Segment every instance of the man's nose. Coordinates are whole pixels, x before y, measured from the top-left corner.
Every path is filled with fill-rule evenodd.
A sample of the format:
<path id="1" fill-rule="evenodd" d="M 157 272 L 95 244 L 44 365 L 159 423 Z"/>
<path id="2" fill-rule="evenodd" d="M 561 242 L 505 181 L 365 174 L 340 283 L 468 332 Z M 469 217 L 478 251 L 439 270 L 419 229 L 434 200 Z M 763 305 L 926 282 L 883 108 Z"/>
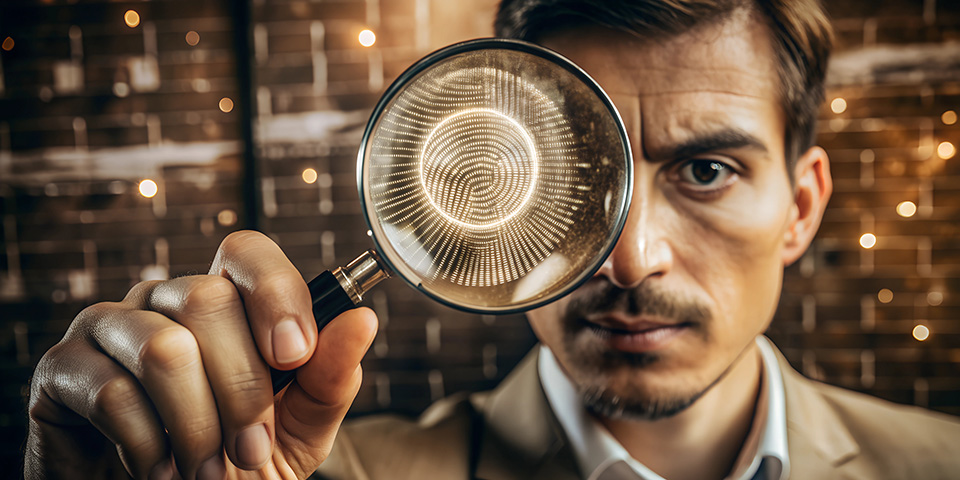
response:
<path id="1" fill-rule="evenodd" d="M 668 273 L 673 266 L 674 254 L 666 232 L 669 215 L 657 201 L 649 196 L 635 192 L 626 223 L 617 244 L 597 274 L 602 275 L 618 287 L 626 289 L 636 287 L 649 278 L 659 277 Z"/>

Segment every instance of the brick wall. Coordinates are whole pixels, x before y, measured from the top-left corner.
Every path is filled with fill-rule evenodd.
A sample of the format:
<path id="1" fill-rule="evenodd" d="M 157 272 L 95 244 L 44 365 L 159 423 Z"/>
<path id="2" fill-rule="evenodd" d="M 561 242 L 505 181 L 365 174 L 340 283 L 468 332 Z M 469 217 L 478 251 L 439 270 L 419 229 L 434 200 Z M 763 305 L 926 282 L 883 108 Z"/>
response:
<path id="1" fill-rule="evenodd" d="M 0 4 L 0 42 L 10 37 L 0 52 L 0 340 L 0 464 L 14 466 L 25 425 L 23 391 L 33 365 L 83 307 L 96 301 L 121 299 L 128 287 L 143 279 L 204 272 L 222 236 L 244 225 L 256 224 L 279 243 L 306 277 L 347 262 L 371 245 L 360 212 L 355 183 L 355 158 L 363 126 L 380 93 L 406 66 L 433 49 L 463 39 L 488 35 L 494 0 L 466 3 L 437 0 L 252 1 L 250 30 L 254 117 L 226 108 L 222 99 L 240 102 L 235 19 L 228 1 L 81 2 L 75 5 L 36 0 L 19 0 Z M 960 126 L 943 113 L 960 109 L 960 5 L 946 0 L 829 1 L 840 44 L 831 72 L 828 100 L 821 113 L 820 138 L 833 160 L 835 194 L 817 241 L 801 262 L 787 270 L 782 304 L 770 333 L 794 365 L 808 375 L 893 400 L 960 414 L 960 167 L 941 142 L 960 146 Z M 380 314 L 381 330 L 365 364 L 365 380 L 352 415 L 387 410 L 414 413 L 445 393 L 493 387 L 533 344 L 533 336 L 523 318 L 462 314 L 415 296 L 398 280 L 379 286 L 366 302 Z M 259 209 L 245 211 L 243 123 L 253 122 Z M 138 183 L 148 177 L 159 185 L 152 199 L 139 194 Z M 356 36 L 366 27 L 377 33 L 375 45 L 361 47 Z M 917 212 L 908 218 L 896 213 L 901 201 L 913 202 Z M 874 233 L 877 245 L 867 250 L 858 243 L 863 233 Z M 912 335 L 917 324 L 929 328 L 929 338 L 921 342 Z M 128 27 L 123 16 L 132 8 L 140 22 Z"/>
<path id="2" fill-rule="evenodd" d="M 837 30 L 837 47 L 828 76 L 827 101 L 820 112 L 819 143 L 830 153 L 835 192 L 814 245 L 801 261 L 787 271 L 780 309 L 769 333 L 794 366 L 809 376 L 902 403 L 915 404 L 960 415 L 960 231 L 960 159 L 950 150 L 960 145 L 960 124 L 955 122 L 960 103 L 960 2 L 928 1 L 828 2 L 828 8 Z M 874 234 L 875 246 L 865 249 L 860 242 L 863 234 Z"/>

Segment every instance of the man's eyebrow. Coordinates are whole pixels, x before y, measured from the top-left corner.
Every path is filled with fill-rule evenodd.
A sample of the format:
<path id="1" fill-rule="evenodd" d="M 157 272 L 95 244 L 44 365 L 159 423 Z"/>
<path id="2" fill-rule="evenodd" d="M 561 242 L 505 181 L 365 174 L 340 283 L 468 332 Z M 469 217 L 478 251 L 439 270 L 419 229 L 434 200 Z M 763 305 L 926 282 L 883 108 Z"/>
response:
<path id="1" fill-rule="evenodd" d="M 684 159 L 694 157 L 701 154 L 723 150 L 749 148 L 764 153 L 768 153 L 768 148 L 759 138 L 745 131 L 737 129 L 726 129 L 698 135 L 672 146 L 668 146 L 661 151 L 658 156 L 667 159 Z"/>

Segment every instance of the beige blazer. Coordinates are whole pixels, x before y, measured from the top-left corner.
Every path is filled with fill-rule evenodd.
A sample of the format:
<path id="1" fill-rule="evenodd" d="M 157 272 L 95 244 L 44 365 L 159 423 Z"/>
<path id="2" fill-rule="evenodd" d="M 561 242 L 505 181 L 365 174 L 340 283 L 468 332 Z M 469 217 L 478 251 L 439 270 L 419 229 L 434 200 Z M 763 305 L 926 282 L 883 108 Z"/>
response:
<path id="1" fill-rule="evenodd" d="M 417 421 L 382 414 L 349 421 L 343 426 L 330 456 L 313 478 L 372 480 L 389 479 L 527 479 L 560 480 L 580 478 L 575 458 L 540 386 L 536 359 L 539 348 L 535 348 L 495 390 L 471 395 L 456 395 L 433 404 Z M 777 351 L 785 387 L 790 479 L 960 479 L 960 419 L 910 406 L 902 406 L 807 379 L 792 369 Z"/>

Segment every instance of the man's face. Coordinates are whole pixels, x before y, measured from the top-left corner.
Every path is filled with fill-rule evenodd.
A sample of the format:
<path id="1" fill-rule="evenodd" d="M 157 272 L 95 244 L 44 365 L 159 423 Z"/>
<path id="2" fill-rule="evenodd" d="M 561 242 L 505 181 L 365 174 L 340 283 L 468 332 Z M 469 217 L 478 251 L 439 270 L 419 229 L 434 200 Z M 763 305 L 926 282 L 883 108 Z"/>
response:
<path id="1" fill-rule="evenodd" d="M 718 25 L 697 27 L 692 32 L 663 40 L 641 40 L 631 35 L 595 27 L 583 27 L 550 34 L 540 42 L 573 60 L 595 79 L 613 99 L 624 121 L 634 155 L 635 185 L 629 217 L 617 246 L 595 278 L 565 298 L 527 314 L 539 339 L 551 348 L 563 368 L 603 414 L 616 415 L 620 410 L 654 419 L 681 410 L 716 382 L 768 326 L 778 301 L 784 263 L 795 260 L 783 248 L 790 226 L 798 214 L 784 159 L 784 118 L 778 101 L 776 64 L 768 31 L 743 12 Z"/>

